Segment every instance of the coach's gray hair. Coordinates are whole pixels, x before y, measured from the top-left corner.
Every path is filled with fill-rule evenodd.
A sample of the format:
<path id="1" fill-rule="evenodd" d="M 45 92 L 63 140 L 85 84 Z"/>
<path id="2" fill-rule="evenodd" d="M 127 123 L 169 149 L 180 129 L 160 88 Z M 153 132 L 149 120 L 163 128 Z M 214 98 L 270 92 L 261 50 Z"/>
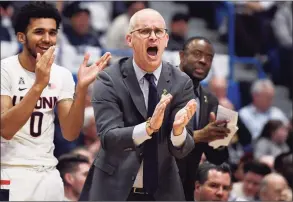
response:
<path id="1" fill-rule="evenodd" d="M 268 79 L 261 79 L 256 81 L 255 81 L 252 86 L 251 88 L 251 92 L 252 94 L 254 93 L 258 93 L 262 91 L 266 88 L 270 88 L 274 89 L 274 85 L 272 81 Z"/>

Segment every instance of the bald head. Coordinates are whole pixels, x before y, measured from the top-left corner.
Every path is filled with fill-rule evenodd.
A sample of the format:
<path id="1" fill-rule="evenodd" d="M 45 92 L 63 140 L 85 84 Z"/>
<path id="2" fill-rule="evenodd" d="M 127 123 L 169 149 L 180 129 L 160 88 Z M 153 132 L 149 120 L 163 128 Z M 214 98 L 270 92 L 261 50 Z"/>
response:
<path id="1" fill-rule="evenodd" d="M 162 16 L 159 12 L 153 9 L 147 8 L 145 9 L 143 9 L 135 13 L 130 19 L 129 28 L 128 26 L 128 31 L 129 33 L 138 27 L 136 26 L 145 20 L 144 19 L 148 18 L 149 20 L 150 16 L 155 19 L 161 19 L 164 25 L 164 29 L 166 27 L 164 18 Z"/>
<path id="2" fill-rule="evenodd" d="M 221 77 L 215 76 L 211 78 L 209 82 L 209 85 L 212 86 L 224 88 L 227 88 L 227 82 L 225 78 L 223 77 Z"/>
<path id="3" fill-rule="evenodd" d="M 288 186 L 286 179 L 281 175 L 277 173 L 273 173 L 266 175 L 262 180 L 260 190 L 260 197 L 262 201 L 278 201 L 280 196 L 281 196 L 281 191 L 289 187 Z"/>
<path id="4" fill-rule="evenodd" d="M 215 76 L 211 78 L 209 82 L 209 88 L 211 91 L 218 99 L 222 98 L 226 98 L 227 90 L 227 82 L 225 78 L 221 77 L 215 77 Z"/>

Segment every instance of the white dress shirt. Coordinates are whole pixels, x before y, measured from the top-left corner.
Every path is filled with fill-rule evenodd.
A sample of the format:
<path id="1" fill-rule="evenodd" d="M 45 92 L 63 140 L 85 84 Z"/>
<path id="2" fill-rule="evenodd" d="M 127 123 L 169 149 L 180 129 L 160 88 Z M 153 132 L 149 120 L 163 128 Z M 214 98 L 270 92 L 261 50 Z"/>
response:
<path id="1" fill-rule="evenodd" d="M 148 108 L 148 101 L 149 87 L 149 83 L 144 77 L 144 76 L 147 72 L 138 67 L 134 60 L 133 61 L 133 65 L 135 73 L 141 89 L 143 93 L 146 109 Z M 133 140 L 136 145 L 140 145 L 141 144 L 145 141 L 152 138 L 152 136 L 147 135 L 146 126 L 146 122 L 144 122 L 134 127 L 133 134 L 132 133 Z M 174 146 L 179 147 L 183 144 L 186 138 L 187 132 L 185 127 L 184 130 L 182 134 L 178 136 L 174 136 L 173 131 L 172 129 L 171 133 L 171 141 Z M 135 180 L 133 187 L 138 188 L 143 188 L 143 162 L 142 162 Z M 160 66 L 153 72 L 155 79 L 155 84 L 157 85 L 161 72 L 162 68 L 162 64 L 160 64 Z"/>
<path id="2" fill-rule="evenodd" d="M 239 111 L 239 115 L 241 119 L 251 134 L 252 135 L 252 139 L 254 140 L 258 138 L 264 126 L 267 122 L 268 121 L 274 119 L 283 121 L 285 125 L 286 124 L 288 123 L 288 120 L 284 113 L 278 108 L 273 106 L 269 108 L 266 112 L 262 112 L 258 111 L 256 107 L 252 104 L 249 105 L 244 107 Z"/>

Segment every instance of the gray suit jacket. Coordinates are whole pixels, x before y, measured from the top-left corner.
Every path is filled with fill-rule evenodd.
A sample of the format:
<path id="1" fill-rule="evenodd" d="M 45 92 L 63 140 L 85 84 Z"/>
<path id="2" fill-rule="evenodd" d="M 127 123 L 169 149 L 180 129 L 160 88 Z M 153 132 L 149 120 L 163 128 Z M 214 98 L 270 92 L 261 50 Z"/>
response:
<path id="1" fill-rule="evenodd" d="M 132 63 L 133 58 L 123 58 L 117 64 L 113 64 L 100 74 L 94 85 L 92 101 L 94 109 L 96 123 L 102 146 L 95 159 L 87 178 L 81 195 L 80 200 L 84 201 L 89 200 L 101 201 L 110 200 L 126 200 L 132 188 L 141 163 L 141 158 L 143 154 L 143 144 L 137 147 L 134 143 L 132 137 L 134 126 L 146 121 L 148 117 L 142 92 L 136 77 Z M 163 63 L 162 70 L 157 87 L 159 96 L 163 93 L 163 88 L 173 95 L 173 99 L 166 109 L 163 124 L 158 134 L 159 136 L 158 154 L 159 170 L 158 189 L 154 196 L 156 200 L 185 200 L 184 194 L 177 167 L 174 157 L 179 158 L 185 157 L 194 147 L 194 142 L 192 138 L 192 119 L 187 127 L 188 134 L 183 146 L 179 148 L 174 147 L 170 139 L 173 122 L 176 112 L 185 106 L 188 101 L 194 97 L 192 81 L 184 73 L 167 63 Z"/>

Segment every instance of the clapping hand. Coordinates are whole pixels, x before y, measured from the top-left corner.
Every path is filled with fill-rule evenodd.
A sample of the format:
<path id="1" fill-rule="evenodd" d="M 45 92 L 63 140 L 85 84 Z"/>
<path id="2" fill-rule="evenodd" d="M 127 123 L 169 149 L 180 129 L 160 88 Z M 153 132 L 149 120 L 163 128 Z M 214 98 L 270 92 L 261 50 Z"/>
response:
<path id="1" fill-rule="evenodd" d="M 88 53 L 85 54 L 83 63 L 81 65 L 78 72 L 78 83 L 79 87 L 83 88 L 87 88 L 95 79 L 97 77 L 98 73 L 102 71 L 106 66 L 111 57 L 111 53 L 107 52 L 99 59 L 94 63 L 91 66 L 87 67 L 87 64 L 89 60 L 90 56 Z"/>
<path id="2" fill-rule="evenodd" d="M 189 101 L 184 108 L 183 108 L 176 113 L 173 125 L 173 134 L 176 136 L 181 135 L 184 129 L 184 128 L 188 123 L 194 114 L 196 110 L 196 103 L 195 99 L 193 99 Z"/>
<path id="3" fill-rule="evenodd" d="M 163 125 L 162 124 L 164 117 L 165 110 L 167 106 L 170 102 L 172 98 L 172 95 L 170 94 L 163 95 L 165 94 L 163 94 L 158 104 L 157 104 L 152 117 L 151 116 L 150 123 L 149 121 L 150 126 L 147 130 L 148 134 L 150 135 L 156 130 L 161 129 L 159 128 Z"/>

